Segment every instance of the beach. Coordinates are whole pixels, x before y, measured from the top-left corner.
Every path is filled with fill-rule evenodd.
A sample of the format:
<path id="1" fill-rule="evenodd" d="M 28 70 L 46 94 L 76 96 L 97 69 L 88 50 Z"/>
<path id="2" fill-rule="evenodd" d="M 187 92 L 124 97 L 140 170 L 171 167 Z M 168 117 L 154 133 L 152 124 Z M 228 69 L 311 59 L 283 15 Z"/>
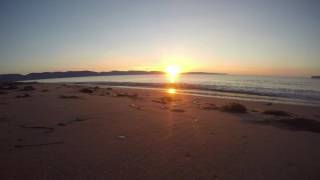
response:
<path id="1" fill-rule="evenodd" d="M 222 98 L 194 96 L 159 90 L 138 89 L 114 87 L 104 88 L 56 83 L 32 83 L 28 84 L 19 84 L 14 88 L 1 90 L 0 103 L 0 180 L 27 179 L 187 179 L 224 179 L 228 180 L 241 179 L 269 179 L 293 180 L 310 179 L 320 179 L 320 107 L 316 106 L 282 104 L 226 99 Z M 226 108 L 231 103 L 242 104 L 246 109 L 238 109 Z"/>

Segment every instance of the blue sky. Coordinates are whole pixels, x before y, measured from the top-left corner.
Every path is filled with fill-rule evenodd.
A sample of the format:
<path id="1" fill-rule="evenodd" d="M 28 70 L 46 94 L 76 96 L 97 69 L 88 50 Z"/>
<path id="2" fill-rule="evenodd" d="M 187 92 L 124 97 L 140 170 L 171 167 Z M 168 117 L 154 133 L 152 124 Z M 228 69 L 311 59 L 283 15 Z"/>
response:
<path id="1" fill-rule="evenodd" d="M 280 75 L 307 76 L 320 73 L 320 2 L 308 0 L 304 1 L 292 0 L 242 0 L 219 1 L 215 0 L 168 0 L 154 1 L 150 0 L 108 1 L 90 0 L 66 1 L 40 1 L 36 0 L 24 1 L 1 1 L 0 12 L 0 73 L 23 73 L 49 71 L 83 70 L 107 71 L 112 70 L 160 70 L 171 64 L 176 64 L 186 71 L 210 71 L 240 74 Z"/>

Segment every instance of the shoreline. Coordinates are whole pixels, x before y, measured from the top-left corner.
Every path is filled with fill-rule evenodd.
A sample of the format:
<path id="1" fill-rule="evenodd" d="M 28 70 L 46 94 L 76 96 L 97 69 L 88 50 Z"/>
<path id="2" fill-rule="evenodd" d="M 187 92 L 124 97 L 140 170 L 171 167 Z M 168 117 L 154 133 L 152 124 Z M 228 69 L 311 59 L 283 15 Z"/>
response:
<path id="1" fill-rule="evenodd" d="M 228 98 L 233 98 L 253 100 L 260 100 L 268 102 L 274 101 L 295 104 L 308 104 L 318 106 L 320 106 L 320 92 L 319 90 L 320 84 L 316 83 L 309 79 L 304 79 L 294 78 L 290 79 L 282 78 L 263 77 L 259 78 L 250 76 L 236 76 L 194 75 L 182 75 L 179 79 L 179 81 L 173 85 L 178 89 L 182 89 L 188 93 L 205 95 L 224 96 Z M 85 78 L 86 77 L 74 78 L 51 79 L 45 80 L 40 80 L 37 82 L 48 83 L 67 83 L 92 84 L 101 86 L 105 85 L 120 86 L 131 86 L 146 88 L 167 88 L 169 85 L 164 75 L 152 75 L 132 76 L 114 76 L 110 77 L 106 76 Z"/>
<path id="2" fill-rule="evenodd" d="M 257 102 L 272 103 L 286 104 L 317 107 L 320 107 L 320 102 L 312 102 L 304 100 L 298 99 L 281 97 L 269 96 L 253 94 L 249 94 L 237 92 L 220 91 L 212 90 L 191 89 L 185 89 L 178 86 L 177 88 L 174 88 L 177 94 L 181 94 L 195 96 L 205 97 L 222 98 L 234 100 L 251 101 Z M 92 87 L 97 86 L 102 88 L 111 87 L 119 88 L 136 89 L 155 90 L 166 91 L 171 88 L 165 84 L 161 84 L 161 87 L 144 86 L 142 82 L 141 85 L 136 85 L 140 83 L 132 83 L 132 85 L 128 85 L 128 83 L 108 82 L 82 82 L 78 83 L 70 82 L 66 82 L 61 84 L 82 85 Z"/>

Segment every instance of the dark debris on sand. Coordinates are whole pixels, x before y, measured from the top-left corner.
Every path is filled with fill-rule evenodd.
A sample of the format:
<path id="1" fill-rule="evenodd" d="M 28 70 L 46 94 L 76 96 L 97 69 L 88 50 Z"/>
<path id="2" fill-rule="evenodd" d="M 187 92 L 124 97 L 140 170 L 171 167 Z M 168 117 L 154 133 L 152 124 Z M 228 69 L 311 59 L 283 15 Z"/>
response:
<path id="1" fill-rule="evenodd" d="M 57 126 L 66 126 L 70 124 L 74 124 L 73 123 L 86 121 L 94 118 L 80 118 L 78 117 L 73 120 L 65 121 L 66 122 L 61 122 L 57 123 Z"/>
<path id="2" fill-rule="evenodd" d="M 8 120 L 6 117 L 0 117 L 0 122 L 4 122 Z"/>
<path id="3" fill-rule="evenodd" d="M 43 130 L 47 133 L 53 132 L 54 130 L 54 128 L 45 126 L 32 126 L 22 125 L 19 127 L 27 129 L 36 129 Z"/>
<path id="4" fill-rule="evenodd" d="M 270 125 L 276 127 L 287 129 L 294 131 L 307 131 L 316 133 L 320 133 L 320 121 L 315 120 L 311 119 L 303 118 L 283 118 L 285 119 L 272 120 L 268 119 L 270 120 L 257 121 L 256 123 L 266 125 Z"/>
<path id="5" fill-rule="evenodd" d="M 215 104 L 211 103 L 206 103 L 208 104 L 200 105 L 200 109 L 207 110 L 217 110 L 218 108 Z"/>
<path id="6" fill-rule="evenodd" d="M 279 110 L 266 110 L 262 113 L 264 114 L 278 116 L 292 116 L 287 112 Z"/>
<path id="7" fill-rule="evenodd" d="M 91 118 L 76 118 L 75 121 L 79 122 L 89 120 Z"/>
<path id="8" fill-rule="evenodd" d="M 17 90 L 18 88 L 18 86 L 14 83 L 4 83 L 0 85 L 0 90 Z"/>
<path id="9" fill-rule="evenodd" d="M 116 93 L 112 96 L 117 97 L 123 97 L 134 98 L 138 98 L 138 94 L 134 93 L 133 94 L 125 93 Z"/>
<path id="10" fill-rule="evenodd" d="M 8 94 L 6 93 L 8 92 L 1 91 L 0 90 L 0 95 Z"/>
<path id="11" fill-rule="evenodd" d="M 84 88 L 80 90 L 80 92 L 88 94 L 92 94 L 93 92 L 94 91 L 88 88 Z"/>
<path id="12" fill-rule="evenodd" d="M 22 95 L 17 95 L 16 98 L 27 98 L 32 96 L 28 94 L 24 94 Z"/>
<path id="13" fill-rule="evenodd" d="M 233 103 L 231 103 L 224 105 L 220 108 L 221 110 L 221 111 L 233 113 L 247 113 L 247 108 L 243 105 L 239 103 L 231 102 Z"/>
<path id="14" fill-rule="evenodd" d="M 58 126 L 66 126 L 68 124 L 64 123 L 57 123 Z"/>
<path id="15" fill-rule="evenodd" d="M 79 96 L 71 95 L 60 95 L 59 98 L 64 99 L 80 99 L 80 97 Z"/>
<path id="16" fill-rule="evenodd" d="M 32 86 L 25 86 L 19 91 L 33 91 L 36 89 Z"/>
<path id="17" fill-rule="evenodd" d="M 185 110 L 184 109 L 174 108 L 169 111 L 181 113 L 185 112 Z"/>

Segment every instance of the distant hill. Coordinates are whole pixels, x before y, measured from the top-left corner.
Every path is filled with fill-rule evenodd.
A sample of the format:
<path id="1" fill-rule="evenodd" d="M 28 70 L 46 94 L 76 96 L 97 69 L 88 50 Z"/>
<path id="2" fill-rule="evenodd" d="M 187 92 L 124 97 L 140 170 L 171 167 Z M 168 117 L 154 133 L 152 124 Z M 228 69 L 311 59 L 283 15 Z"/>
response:
<path id="1" fill-rule="evenodd" d="M 16 74 L 4 74 L 0 75 L 0 82 L 10 82 L 14 81 L 33 80 L 45 79 L 62 78 L 79 77 L 98 76 L 102 76 L 123 75 L 138 75 L 159 74 L 163 74 L 163 72 L 159 71 L 114 71 L 104 72 L 84 71 L 69 71 L 65 72 L 49 72 L 35 73 L 31 73 L 26 75 Z M 223 74 L 215 73 L 195 72 L 189 72 L 185 74 L 210 74 L 225 75 Z"/>
<path id="2" fill-rule="evenodd" d="M 24 75 L 16 74 L 4 74 L 0 75 L 0 82 L 7 81 L 5 82 L 18 81 L 24 79 L 25 76 Z"/>
<path id="3" fill-rule="evenodd" d="M 320 76 L 314 76 L 310 77 L 313 79 L 320 79 Z"/>

